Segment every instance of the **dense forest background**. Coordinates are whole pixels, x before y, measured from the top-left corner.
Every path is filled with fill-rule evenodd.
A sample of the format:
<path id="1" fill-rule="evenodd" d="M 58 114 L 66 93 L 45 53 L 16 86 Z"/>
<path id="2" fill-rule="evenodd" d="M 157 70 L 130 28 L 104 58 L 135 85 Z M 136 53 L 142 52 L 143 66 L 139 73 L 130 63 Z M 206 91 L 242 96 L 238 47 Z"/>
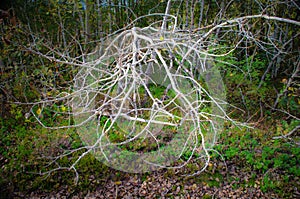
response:
<path id="1" fill-rule="evenodd" d="M 7 0 L 1 2 L 0 15 L 1 48 L 0 61 L 0 123 L 1 127 L 0 142 L 0 197 L 13 198 L 52 196 L 82 197 L 99 193 L 98 197 L 106 195 L 116 198 L 133 197 L 141 198 L 154 197 L 177 198 L 189 198 L 186 196 L 229 198 L 234 195 L 238 198 L 247 197 L 251 189 L 260 194 L 257 198 L 296 198 L 300 196 L 300 141 L 299 137 L 300 121 L 300 55 L 300 3 L 292 0 L 255 0 L 222 0 L 218 1 L 190 0 L 169 1 L 159 0 L 82 0 L 78 1 L 64 0 Z M 186 179 L 182 174 L 197 172 L 203 165 L 195 160 L 178 170 L 165 170 L 143 174 L 130 174 L 112 169 L 99 162 L 91 155 L 87 155 L 78 162 L 75 169 L 69 169 L 86 150 L 82 148 L 82 143 L 75 128 L 50 129 L 42 127 L 40 123 L 48 127 L 68 126 L 73 121 L 67 113 L 70 108 L 66 104 L 57 102 L 67 93 L 72 93 L 74 78 L 89 54 L 101 44 L 106 38 L 134 27 L 161 26 L 166 13 L 177 18 L 176 28 L 171 16 L 166 20 L 166 28 L 181 33 L 185 33 L 196 39 L 204 38 L 201 44 L 211 54 L 215 55 L 216 64 L 225 84 L 228 105 L 227 115 L 234 120 L 227 120 L 211 155 L 212 158 L 206 170 L 198 176 Z M 181 161 L 189 161 L 189 154 L 183 154 Z M 236 125 L 232 121 L 246 123 L 248 127 Z M 51 102 L 52 111 L 43 107 Z M 75 152 L 68 155 L 61 155 L 71 150 Z M 158 180 L 162 187 L 164 191 L 156 184 Z M 132 186 L 140 187 L 134 192 Z M 77 184 L 73 179 L 79 179 Z"/>

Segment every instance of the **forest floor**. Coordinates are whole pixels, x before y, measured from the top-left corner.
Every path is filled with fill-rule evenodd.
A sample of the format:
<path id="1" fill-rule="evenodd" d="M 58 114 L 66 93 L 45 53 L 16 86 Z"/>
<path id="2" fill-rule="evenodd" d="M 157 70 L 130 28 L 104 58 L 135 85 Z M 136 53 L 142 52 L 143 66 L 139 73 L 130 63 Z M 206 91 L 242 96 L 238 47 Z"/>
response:
<path id="1" fill-rule="evenodd" d="M 1 135 L 0 172 L 0 199 L 19 198 L 148 198 L 258 198 L 300 198 L 300 158 L 299 135 L 295 134 L 292 139 L 273 139 L 274 136 L 286 131 L 279 121 L 275 126 L 273 121 L 268 124 L 272 126 L 260 126 L 252 129 L 239 127 L 232 125 L 225 126 L 214 149 L 220 153 L 222 157 L 216 153 L 211 153 L 211 161 L 206 170 L 198 175 L 189 178 L 184 175 L 194 173 L 200 170 L 203 165 L 200 160 L 189 163 L 181 169 L 161 169 L 151 173 L 137 174 L 127 173 L 112 169 L 95 159 L 92 155 L 88 155 L 81 160 L 77 168 L 79 179 L 78 184 L 74 183 L 75 174 L 71 171 L 59 171 L 51 173 L 48 177 L 35 174 L 31 171 L 38 171 L 46 165 L 37 154 L 46 154 L 45 151 L 51 151 L 52 155 L 57 153 L 54 149 L 70 146 L 78 138 L 68 139 L 64 134 L 60 139 L 55 132 L 46 130 L 26 128 L 22 126 L 6 127 Z M 59 160 L 62 165 L 65 161 L 70 163 L 70 158 Z"/>
<path id="2" fill-rule="evenodd" d="M 96 186 L 92 184 L 93 190 L 77 191 L 68 186 L 59 186 L 56 190 L 51 192 L 37 191 L 24 195 L 24 193 L 14 193 L 14 198 L 72 198 L 76 199 L 83 198 L 104 198 L 129 198 L 179 198 L 193 199 L 200 198 L 235 198 L 239 199 L 272 198 L 280 198 L 276 192 L 271 190 L 264 193 L 261 189 L 260 180 L 264 176 L 256 176 L 254 184 L 253 186 L 248 186 L 244 183 L 252 180 L 253 173 L 228 162 L 228 171 L 215 171 L 211 168 L 198 176 L 191 178 L 184 178 L 180 177 L 180 172 L 171 174 L 172 172 L 165 170 L 161 170 L 150 174 L 144 175 L 125 174 L 123 177 L 116 178 L 112 177 L 107 179 L 101 179 L 102 182 Z M 218 168 L 220 163 L 220 162 L 213 162 L 211 167 Z M 96 176 L 91 176 L 91 180 L 97 181 Z M 224 167 L 223 163 L 220 167 Z"/>

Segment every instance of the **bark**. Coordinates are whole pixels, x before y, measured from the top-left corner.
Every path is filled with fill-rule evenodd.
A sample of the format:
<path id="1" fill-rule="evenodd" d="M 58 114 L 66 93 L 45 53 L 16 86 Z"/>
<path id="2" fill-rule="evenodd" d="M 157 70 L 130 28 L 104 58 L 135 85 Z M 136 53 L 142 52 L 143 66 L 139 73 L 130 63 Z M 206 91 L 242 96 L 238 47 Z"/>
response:
<path id="1" fill-rule="evenodd" d="M 201 27 L 202 22 L 203 18 L 203 14 L 204 6 L 205 5 L 204 0 L 200 0 L 200 5 L 201 3 L 200 7 L 201 6 L 200 10 L 200 14 L 199 18 L 198 27 Z"/>

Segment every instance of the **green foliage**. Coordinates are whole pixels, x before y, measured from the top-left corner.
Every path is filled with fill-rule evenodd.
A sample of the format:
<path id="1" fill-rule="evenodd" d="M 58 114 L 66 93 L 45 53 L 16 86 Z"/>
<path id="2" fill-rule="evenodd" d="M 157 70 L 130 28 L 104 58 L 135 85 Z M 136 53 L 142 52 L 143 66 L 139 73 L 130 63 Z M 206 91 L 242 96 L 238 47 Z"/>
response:
<path id="1" fill-rule="evenodd" d="M 201 157 L 199 156 L 201 155 L 196 152 L 192 153 L 194 152 L 190 149 L 186 149 L 188 150 L 185 150 L 181 157 L 182 160 L 186 161 L 192 157 L 195 158 Z"/>
<path id="2" fill-rule="evenodd" d="M 63 154 L 65 150 L 75 149 L 82 146 L 82 143 L 75 131 L 71 129 L 66 131 L 62 130 L 50 131 L 32 123 L 29 125 L 24 125 L 25 119 L 23 116 L 18 118 L 19 123 L 17 123 L 13 120 L 4 119 L 0 118 L 1 127 L 0 136 L 1 141 L 0 146 L 1 160 L 0 183 L 1 191 L 8 192 L 20 191 L 23 192 L 30 190 L 38 190 L 50 191 L 62 187 L 62 183 L 66 186 L 73 186 L 76 191 L 84 191 L 92 182 L 89 179 L 89 175 L 95 175 L 102 176 L 108 168 L 102 164 L 90 154 L 81 159 L 81 160 L 77 166 L 81 179 L 79 185 L 74 187 L 75 174 L 73 171 L 63 170 L 49 173 L 49 176 L 45 175 L 39 175 L 40 172 L 47 172 L 58 167 L 57 165 L 68 167 L 82 154 L 82 150 L 75 152 L 68 156 L 62 157 L 56 160 L 56 164 L 50 164 L 52 158 L 60 154 Z M 17 105 L 14 109 L 17 113 L 19 109 Z M 96 182 L 96 178 L 93 183 L 98 183 L 101 181 Z M 28 118 L 29 122 L 32 118 Z"/>
<path id="3" fill-rule="evenodd" d="M 261 55 L 255 55 L 241 58 L 240 60 L 236 59 L 236 55 L 232 53 L 226 56 L 217 58 L 216 63 L 222 72 L 226 84 L 227 92 L 227 98 L 231 103 L 250 111 L 253 113 L 257 111 L 257 107 L 259 107 L 259 102 L 269 102 L 270 95 L 272 96 L 270 80 L 269 75 L 265 80 L 262 87 L 258 88 L 262 76 L 266 68 L 267 64 L 267 60 Z"/>
<path id="4" fill-rule="evenodd" d="M 300 108 L 300 96 L 299 92 L 300 86 L 299 84 L 296 84 L 296 82 L 287 88 L 286 89 L 287 85 L 285 84 L 287 80 L 283 78 L 282 83 L 283 83 L 282 87 L 279 92 L 283 95 L 282 96 L 279 101 L 278 106 L 278 107 L 291 113 L 297 115 L 297 113 Z"/>
<path id="5" fill-rule="evenodd" d="M 285 194 L 285 188 L 290 182 L 285 179 L 295 178 L 295 180 L 300 178 L 299 166 L 300 152 L 299 146 L 297 144 L 280 140 L 272 140 L 272 135 L 267 136 L 265 132 L 257 129 L 249 130 L 244 128 L 240 129 L 234 126 L 230 126 L 225 132 L 221 134 L 221 144 L 215 147 L 225 158 L 228 161 L 233 162 L 245 169 L 248 168 L 253 172 L 254 172 L 258 175 L 262 175 L 261 182 L 262 186 L 262 190 L 266 192 L 272 190 L 280 194 Z M 253 182 L 249 182 L 253 187 Z"/>
<path id="6" fill-rule="evenodd" d="M 288 80 L 279 76 L 272 76 L 266 71 L 271 66 L 268 58 L 264 52 L 257 52 L 251 55 L 245 55 L 242 53 L 237 53 L 231 52 L 225 56 L 218 57 L 214 60 L 222 75 L 226 85 L 228 102 L 244 110 L 241 112 L 234 110 L 238 114 L 232 115 L 235 117 L 256 119 L 255 115 L 259 112 L 261 117 L 264 114 L 270 114 L 270 108 L 274 103 L 279 94 L 281 96 L 278 101 L 278 107 L 283 110 L 291 114 L 296 115 L 300 107 L 300 97 L 298 93 L 299 86 L 295 80 L 289 88 L 286 84 Z M 226 52 L 226 46 L 221 47 L 216 50 L 212 50 L 213 53 L 221 54 Z M 279 71 L 279 68 L 275 69 Z"/>

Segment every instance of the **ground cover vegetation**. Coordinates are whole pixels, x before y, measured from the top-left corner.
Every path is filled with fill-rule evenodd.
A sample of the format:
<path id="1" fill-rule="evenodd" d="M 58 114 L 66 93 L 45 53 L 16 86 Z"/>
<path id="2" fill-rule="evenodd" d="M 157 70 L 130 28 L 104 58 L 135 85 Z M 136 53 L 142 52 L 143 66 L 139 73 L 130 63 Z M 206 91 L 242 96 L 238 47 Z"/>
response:
<path id="1" fill-rule="evenodd" d="M 124 1 L 104 0 L 90 1 L 15 1 L 5 1 L 0 13 L 1 45 L 0 64 L 0 127 L 0 197 L 9 198 L 73 197 L 124 198 L 234 198 L 300 198 L 300 161 L 299 117 L 300 99 L 299 80 L 300 62 L 299 49 L 300 5 L 295 1 L 225 1 L 157 1 L 132 0 Z M 206 91 L 215 86 L 207 83 L 207 79 L 201 75 L 201 70 L 195 66 L 204 60 L 213 61 L 221 75 L 226 93 L 227 109 L 225 115 L 216 115 L 222 118 L 222 127 L 213 138 L 206 137 L 210 131 L 213 105 L 211 96 L 196 91 L 192 89 L 191 94 L 197 93 L 200 104 L 196 106 L 203 114 L 198 117 L 201 122 L 199 133 L 192 134 L 194 145 L 183 150 L 178 160 L 172 163 L 173 168 L 135 174 L 116 170 L 99 161 L 86 146 L 90 140 L 83 140 L 78 129 L 70 98 L 70 93 L 76 93 L 76 85 L 86 73 L 84 68 L 92 67 L 89 74 L 96 74 L 92 65 L 86 65 L 95 50 L 107 45 L 105 41 L 111 35 L 125 34 L 127 30 L 141 37 L 139 45 L 130 44 L 131 36 L 113 44 L 122 48 L 125 58 L 120 59 L 120 69 L 131 70 L 123 66 L 137 62 L 147 64 L 154 60 L 160 65 L 174 66 L 185 78 L 190 77 Z M 148 84 L 135 89 L 136 99 L 132 97 L 128 102 L 127 116 L 139 118 L 135 123 L 125 123 L 121 127 L 113 124 L 110 114 L 98 112 L 111 111 L 104 104 L 108 102 L 119 103 L 118 99 L 125 99 L 126 93 L 115 93 L 118 85 L 110 83 L 120 56 L 113 49 L 104 60 L 99 59 L 106 73 L 92 89 L 101 89 L 91 96 L 95 99 L 95 119 L 100 126 L 113 126 L 106 132 L 111 143 L 124 143 L 119 147 L 128 152 L 127 159 L 133 152 L 144 153 L 163 149 L 179 132 L 174 126 L 164 127 L 159 135 L 139 137 L 124 131 L 124 126 L 136 125 L 137 133 L 146 126 L 142 121 L 150 118 L 154 99 L 159 99 L 163 108 L 174 116 L 154 121 L 178 124 L 187 112 L 182 106 L 184 98 L 177 97 L 176 89 L 167 89 L 168 85 Z M 151 27 L 166 30 L 164 36 L 151 32 L 147 34 L 135 28 Z M 194 49 L 194 60 L 185 58 L 186 49 Z M 149 50 L 155 51 L 161 58 L 153 57 Z M 148 38 L 158 47 L 149 47 Z M 124 80 L 134 80 L 131 73 Z M 198 153 L 203 147 L 207 153 Z M 203 138 L 210 141 L 202 145 Z M 211 142 L 213 147 L 204 148 Z M 193 122 L 190 129 L 197 128 Z M 127 91 L 131 87 L 122 87 Z M 133 54 L 135 48 L 139 53 Z"/>

